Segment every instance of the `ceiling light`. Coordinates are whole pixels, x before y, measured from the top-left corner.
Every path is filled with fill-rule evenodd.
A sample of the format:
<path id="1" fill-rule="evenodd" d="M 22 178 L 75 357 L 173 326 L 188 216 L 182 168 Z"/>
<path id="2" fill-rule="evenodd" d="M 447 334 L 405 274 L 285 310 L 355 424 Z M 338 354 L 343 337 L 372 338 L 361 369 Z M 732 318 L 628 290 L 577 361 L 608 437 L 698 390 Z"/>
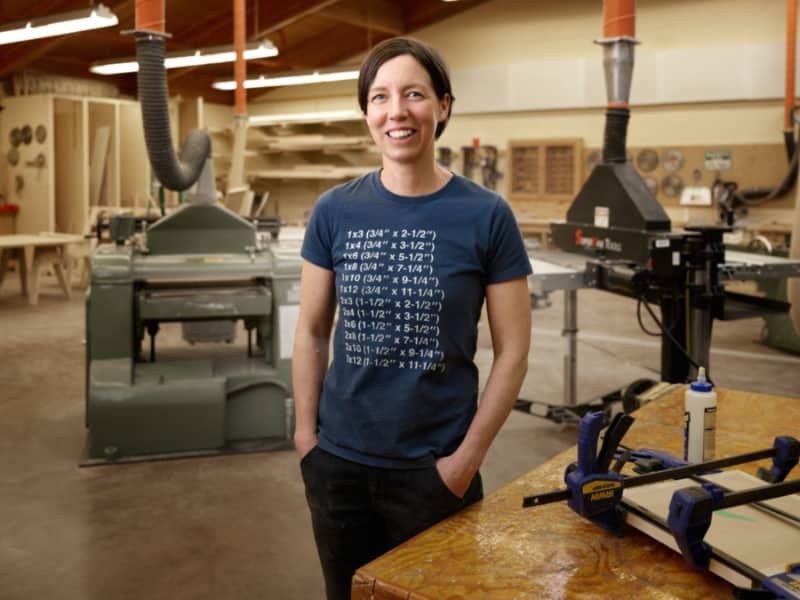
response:
<path id="1" fill-rule="evenodd" d="M 237 54 L 231 45 L 228 46 L 220 46 L 190 51 L 175 52 L 166 54 L 164 64 L 166 69 L 234 62 Z M 103 75 L 113 75 L 138 72 L 138 64 L 135 58 L 128 58 L 115 61 L 96 62 L 89 68 L 92 73 Z M 244 52 L 244 59 L 248 60 L 273 57 L 278 55 L 278 50 L 269 40 L 260 43 L 256 42 L 248 44 Z"/>
<path id="2" fill-rule="evenodd" d="M 0 45 L 13 43 L 78 32 L 117 25 L 118 20 L 116 15 L 103 5 L 100 4 L 94 7 L 27 20 L 19 21 L 0 26 Z"/>
<path id="3" fill-rule="evenodd" d="M 257 126 L 286 123 L 321 122 L 327 122 L 359 119 L 363 118 L 363 114 L 355 110 L 340 110 L 336 111 L 326 111 L 295 113 L 281 114 L 258 115 L 249 117 L 248 122 L 249 126 Z"/>
<path id="4" fill-rule="evenodd" d="M 356 69 L 347 69 L 349 70 L 327 71 L 316 71 L 308 73 L 299 73 L 270 76 L 261 76 L 255 79 L 249 79 L 245 80 L 244 85 L 245 89 L 263 88 L 270 87 L 323 83 L 339 81 L 354 80 L 358 78 L 359 71 Z M 214 82 L 213 87 L 220 90 L 230 91 L 236 89 L 236 81 L 229 80 Z"/>

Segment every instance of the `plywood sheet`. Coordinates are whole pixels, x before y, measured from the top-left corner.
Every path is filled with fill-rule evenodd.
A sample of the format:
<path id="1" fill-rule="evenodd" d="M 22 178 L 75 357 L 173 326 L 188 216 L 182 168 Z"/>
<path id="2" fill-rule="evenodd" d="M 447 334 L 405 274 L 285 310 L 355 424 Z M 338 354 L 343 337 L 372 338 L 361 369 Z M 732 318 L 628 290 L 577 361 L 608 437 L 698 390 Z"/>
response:
<path id="1" fill-rule="evenodd" d="M 767 576 L 784 571 L 787 564 L 800 560 L 800 524 L 780 517 L 754 506 L 745 505 L 715 512 L 710 529 L 704 539 L 717 553 L 721 553 Z M 670 501 L 675 490 L 700 485 L 697 481 L 682 479 L 662 482 L 647 486 L 624 490 L 624 503 L 654 515 L 665 522 L 669 512 Z M 706 478 L 732 490 L 742 490 L 766 485 L 764 481 L 741 471 L 734 470 L 706 476 Z M 800 496 L 791 495 L 763 503 L 800 518 Z M 659 535 L 644 527 L 639 527 L 638 519 L 631 519 L 630 524 L 641 530 L 676 550 L 678 548 L 670 532 L 665 531 Z"/>
<path id="2" fill-rule="evenodd" d="M 110 137 L 110 128 L 102 125 L 95 130 L 91 157 L 90 170 L 90 206 L 96 206 L 101 204 L 101 193 L 105 177 Z"/>

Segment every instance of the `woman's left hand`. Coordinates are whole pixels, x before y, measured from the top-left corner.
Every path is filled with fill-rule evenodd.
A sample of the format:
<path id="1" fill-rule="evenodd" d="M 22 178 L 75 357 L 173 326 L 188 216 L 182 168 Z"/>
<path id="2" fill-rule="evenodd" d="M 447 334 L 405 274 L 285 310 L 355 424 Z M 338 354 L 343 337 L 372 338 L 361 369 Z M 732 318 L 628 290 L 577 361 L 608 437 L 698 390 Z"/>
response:
<path id="1" fill-rule="evenodd" d="M 456 453 L 443 457 L 437 460 L 436 467 L 442 480 L 451 492 L 459 498 L 463 498 L 467 491 L 477 471 L 477 467 L 474 468 L 459 459 Z"/>

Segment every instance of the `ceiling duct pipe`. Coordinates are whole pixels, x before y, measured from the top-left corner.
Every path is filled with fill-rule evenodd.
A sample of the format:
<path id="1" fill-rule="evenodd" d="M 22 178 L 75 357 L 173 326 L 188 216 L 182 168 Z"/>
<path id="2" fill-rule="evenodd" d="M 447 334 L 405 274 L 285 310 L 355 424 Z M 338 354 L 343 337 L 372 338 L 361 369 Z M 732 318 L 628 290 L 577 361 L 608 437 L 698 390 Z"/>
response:
<path id="1" fill-rule="evenodd" d="M 784 105 L 784 135 L 788 159 L 792 160 L 795 150 L 794 127 L 793 116 L 794 118 L 795 90 L 796 40 L 797 0 L 787 0 L 787 22 L 786 55 L 785 90 Z"/>
<path id="2" fill-rule="evenodd" d="M 785 139 L 794 141 L 793 133 L 794 127 L 793 114 L 796 95 L 795 86 L 796 32 L 797 6 L 797 0 L 787 0 L 787 60 L 785 106 Z M 787 298 L 791 305 L 790 310 L 790 317 L 796 332 L 800 332 L 800 278 L 787 278 Z M 800 259 L 800 186 L 798 186 L 795 193 L 795 201 L 790 248 L 790 258 Z M 797 166 L 797 148 L 792 145 L 792 152 L 795 156 L 795 169 Z"/>
<path id="3" fill-rule="evenodd" d="M 246 64 L 244 58 L 244 54 L 246 43 L 245 21 L 246 17 L 245 12 L 245 0 L 234 0 L 234 42 L 236 55 L 234 72 L 236 84 L 235 99 L 235 115 L 241 117 L 246 116 L 246 90 L 244 84 L 246 77 Z"/>
<path id="4" fill-rule="evenodd" d="M 250 189 L 244 173 L 248 123 L 246 103 L 246 91 L 244 83 L 246 79 L 246 64 L 243 56 L 246 40 L 246 21 L 245 0 L 233 0 L 233 34 L 236 56 L 234 68 L 235 88 L 235 100 L 233 124 L 233 142 L 231 150 L 231 157 L 227 180 L 227 193 L 243 189 Z"/>
<path id="5" fill-rule="evenodd" d="M 623 163 L 627 161 L 626 143 L 627 127 L 630 114 L 629 107 L 630 92 L 634 62 L 634 47 L 638 42 L 635 38 L 635 0 L 604 0 L 604 17 L 603 38 L 595 42 L 603 46 L 607 101 L 606 124 L 602 159 L 604 163 Z"/>
<path id="6" fill-rule="evenodd" d="M 136 0 L 136 24 L 135 32 L 137 61 L 139 65 L 137 83 L 139 100 L 141 105 L 146 145 L 150 162 L 157 179 L 168 189 L 179 191 L 189 188 L 204 174 L 195 198 L 213 202 L 215 193 L 213 175 L 210 165 L 211 142 L 207 133 L 200 130 L 190 131 L 179 160 L 176 156 L 172 142 L 169 118 L 168 93 L 166 75 L 164 66 L 165 40 L 170 35 L 164 32 L 164 0 Z"/>

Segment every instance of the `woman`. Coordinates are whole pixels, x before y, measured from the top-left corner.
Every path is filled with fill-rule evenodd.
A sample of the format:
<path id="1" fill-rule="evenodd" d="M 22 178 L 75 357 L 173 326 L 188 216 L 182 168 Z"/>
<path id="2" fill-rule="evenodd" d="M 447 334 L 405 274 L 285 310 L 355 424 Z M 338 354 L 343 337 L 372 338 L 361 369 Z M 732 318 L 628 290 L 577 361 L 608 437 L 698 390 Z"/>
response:
<path id="1" fill-rule="evenodd" d="M 315 207 L 304 239 L 300 310 L 293 356 L 293 379 L 296 408 L 296 444 L 329 599 L 350 598 L 350 581 L 355 569 L 483 496 L 479 468 L 489 447 L 516 400 L 526 370 L 530 335 L 530 307 L 526 279 L 531 267 L 516 223 L 507 203 L 496 194 L 441 167 L 435 161 L 434 143 L 449 120 L 453 99 L 447 68 L 436 51 L 413 39 L 395 37 L 376 46 L 361 65 L 357 94 L 371 134 L 382 155 L 382 169 L 325 192 Z M 485 296 L 494 352 L 491 371 L 478 404 L 478 374 L 474 361 L 478 322 Z M 329 338 L 338 302 L 339 313 L 334 339 L 332 364 L 328 365 Z"/>

